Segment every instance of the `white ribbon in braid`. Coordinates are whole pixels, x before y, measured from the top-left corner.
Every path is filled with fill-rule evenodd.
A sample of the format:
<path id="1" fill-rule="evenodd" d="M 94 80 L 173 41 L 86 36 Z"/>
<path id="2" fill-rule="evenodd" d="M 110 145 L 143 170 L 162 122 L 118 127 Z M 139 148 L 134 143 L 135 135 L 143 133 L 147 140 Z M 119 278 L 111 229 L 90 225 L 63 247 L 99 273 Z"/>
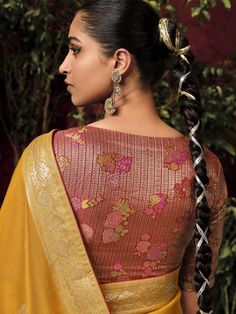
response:
<path id="1" fill-rule="evenodd" d="M 159 26 L 160 39 L 165 43 L 169 50 L 173 52 L 178 56 L 179 56 L 191 67 L 190 63 L 184 54 L 191 50 L 189 45 L 183 48 L 180 48 L 180 35 L 177 29 L 176 31 L 175 46 L 173 44 L 169 34 L 168 27 L 169 22 L 167 18 L 161 18 L 159 22 Z M 203 150 L 200 144 L 197 140 L 195 136 L 194 136 L 200 126 L 200 122 L 198 119 L 198 122 L 191 130 L 189 134 L 191 141 L 195 143 L 195 145 L 199 147 L 200 151 L 199 155 L 194 162 L 193 167 L 194 165 L 194 171 L 196 167 L 203 159 Z M 191 94 L 187 92 L 182 90 L 183 83 L 186 79 L 191 73 L 191 71 L 183 75 L 180 79 L 178 90 L 178 97 L 185 96 L 189 99 L 196 101 L 196 98 Z M 208 230 L 208 226 L 204 232 L 197 222 L 196 224 L 196 228 L 201 236 L 196 246 L 196 254 L 197 254 L 201 246 L 204 241 L 208 244 L 207 234 Z M 201 202 L 204 196 L 207 198 L 207 192 L 204 185 L 201 180 L 198 176 L 195 171 L 195 176 L 196 180 L 201 187 L 203 191 L 198 197 L 196 201 L 196 207 Z M 209 287 L 209 281 L 205 277 L 201 271 L 199 271 L 201 276 L 204 280 L 202 285 L 198 292 L 198 298 L 202 294 L 208 284 Z M 211 314 L 213 311 L 205 312 L 199 309 L 200 313 L 205 314 Z"/>

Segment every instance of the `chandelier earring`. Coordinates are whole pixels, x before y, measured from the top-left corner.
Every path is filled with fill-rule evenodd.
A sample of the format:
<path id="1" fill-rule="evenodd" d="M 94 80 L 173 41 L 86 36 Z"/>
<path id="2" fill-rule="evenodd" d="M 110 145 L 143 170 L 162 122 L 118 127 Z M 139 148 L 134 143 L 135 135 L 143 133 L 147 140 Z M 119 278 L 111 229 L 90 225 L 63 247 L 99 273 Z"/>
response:
<path id="1" fill-rule="evenodd" d="M 121 94 L 121 89 L 119 83 L 121 82 L 122 78 L 121 74 L 116 70 L 115 69 L 112 73 L 112 77 L 111 77 L 114 84 L 113 93 L 112 92 L 112 97 L 108 98 L 105 102 L 105 107 L 104 105 L 105 111 L 109 114 L 114 114 L 112 113 L 116 112 L 115 103 L 115 97 L 120 96 Z"/>

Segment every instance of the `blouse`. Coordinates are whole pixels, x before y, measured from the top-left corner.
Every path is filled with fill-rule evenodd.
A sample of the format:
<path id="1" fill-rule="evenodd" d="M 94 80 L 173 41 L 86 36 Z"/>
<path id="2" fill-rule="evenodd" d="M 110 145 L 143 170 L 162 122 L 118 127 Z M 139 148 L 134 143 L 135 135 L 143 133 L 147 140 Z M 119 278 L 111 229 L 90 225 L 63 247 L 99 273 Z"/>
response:
<path id="1" fill-rule="evenodd" d="M 195 246 L 192 240 L 195 228 L 196 203 L 193 190 L 194 172 L 189 146 L 189 139 L 185 137 L 155 137 L 138 135 L 86 125 L 66 130 L 59 130 L 54 133 L 53 146 L 57 162 L 66 191 L 88 254 L 99 284 L 161 276 L 180 267 L 179 285 L 183 290 L 194 291 L 193 279 L 194 275 Z M 212 250 L 212 268 L 209 283 L 213 287 L 220 246 L 222 241 L 224 218 L 226 208 L 227 188 L 221 163 L 214 153 L 204 146 L 204 157 L 206 161 L 209 180 L 208 190 L 208 202 L 211 212 L 210 226 L 211 232 L 209 243 Z"/>

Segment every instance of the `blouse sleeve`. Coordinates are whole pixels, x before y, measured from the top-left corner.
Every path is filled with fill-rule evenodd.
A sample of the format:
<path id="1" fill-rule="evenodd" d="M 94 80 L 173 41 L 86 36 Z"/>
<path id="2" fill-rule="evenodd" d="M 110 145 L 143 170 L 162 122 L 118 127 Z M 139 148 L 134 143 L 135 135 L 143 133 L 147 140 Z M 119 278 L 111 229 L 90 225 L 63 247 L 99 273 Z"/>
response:
<path id="1" fill-rule="evenodd" d="M 221 245 L 223 237 L 224 218 L 226 211 L 226 205 L 228 194 L 227 187 L 222 166 L 218 159 L 219 164 L 219 168 L 215 191 L 213 191 L 213 199 L 211 207 L 210 206 L 211 211 L 210 226 L 211 234 L 209 240 L 209 245 L 212 250 L 212 258 L 211 273 L 209 279 L 210 287 L 214 286 L 216 270 L 218 262 L 219 252 Z M 181 267 L 180 271 L 179 280 L 179 285 L 182 290 L 191 291 L 195 291 L 194 284 L 194 277 L 195 255 L 195 247 L 193 239 L 186 248 Z"/>

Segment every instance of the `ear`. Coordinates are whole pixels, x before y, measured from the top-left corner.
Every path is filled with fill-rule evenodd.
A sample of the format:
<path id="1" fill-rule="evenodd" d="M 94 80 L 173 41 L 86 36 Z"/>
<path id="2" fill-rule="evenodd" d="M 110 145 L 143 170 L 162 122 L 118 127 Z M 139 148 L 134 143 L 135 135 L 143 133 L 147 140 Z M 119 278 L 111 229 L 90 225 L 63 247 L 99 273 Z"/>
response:
<path id="1" fill-rule="evenodd" d="M 128 50 L 123 48 L 120 48 L 115 52 L 114 57 L 114 70 L 120 71 L 118 72 L 122 75 L 123 75 L 129 71 L 132 65 L 132 62 L 133 58 L 129 51 Z"/>

